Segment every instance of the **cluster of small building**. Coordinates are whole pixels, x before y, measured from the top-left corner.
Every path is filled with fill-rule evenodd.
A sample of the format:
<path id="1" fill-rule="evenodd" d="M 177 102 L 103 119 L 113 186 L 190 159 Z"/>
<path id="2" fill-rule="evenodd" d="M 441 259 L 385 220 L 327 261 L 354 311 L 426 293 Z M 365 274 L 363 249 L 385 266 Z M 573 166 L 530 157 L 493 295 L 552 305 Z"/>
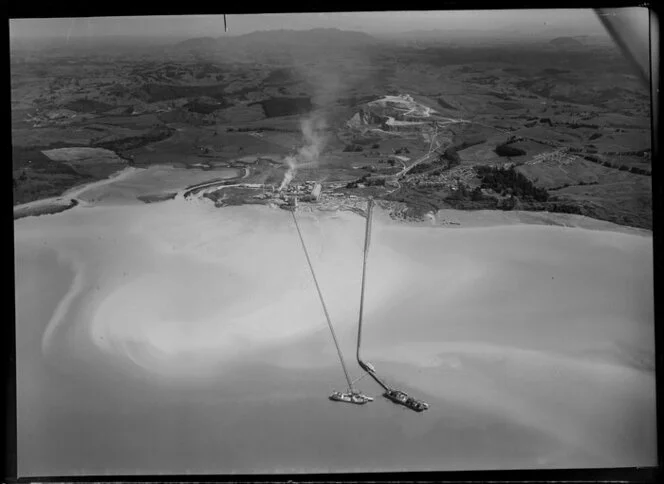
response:
<path id="1" fill-rule="evenodd" d="M 417 176 L 415 183 L 419 186 L 428 187 L 426 186 L 435 187 L 448 188 L 455 191 L 459 183 L 468 184 L 470 180 L 475 178 L 476 174 L 473 168 L 469 166 L 458 166 L 436 175 L 427 175 Z"/>
<path id="2" fill-rule="evenodd" d="M 298 201 L 302 201 L 315 203 L 320 201 L 322 193 L 322 186 L 319 182 L 307 181 L 301 184 L 290 184 L 280 190 L 278 186 L 270 185 L 264 186 L 264 193 L 256 196 L 255 198 L 264 199 L 271 199 L 291 207 L 297 207 Z"/>
<path id="3" fill-rule="evenodd" d="M 280 196 L 285 197 L 296 197 L 302 201 L 317 202 L 320 198 L 322 191 L 322 186 L 319 182 L 307 181 L 301 184 L 290 184 L 284 189 L 280 191 L 277 190 Z"/>
<path id="4" fill-rule="evenodd" d="M 31 123 L 34 128 L 44 127 L 51 125 L 65 124 L 73 118 L 77 116 L 77 113 L 67 109 L 61 108 L 48 111 L 37 112 L 33 115 L 27 114 L 24 120 Z"/>

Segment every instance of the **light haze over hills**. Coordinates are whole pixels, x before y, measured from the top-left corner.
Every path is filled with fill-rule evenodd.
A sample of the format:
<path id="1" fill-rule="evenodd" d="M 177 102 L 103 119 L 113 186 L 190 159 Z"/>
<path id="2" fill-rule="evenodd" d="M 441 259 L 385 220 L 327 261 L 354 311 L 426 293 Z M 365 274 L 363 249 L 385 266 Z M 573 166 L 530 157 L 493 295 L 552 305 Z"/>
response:
<path id="1" fill-rule="evenodd" d="M 547 36 L 579 34 L 600 34 L 605 32 L 592 9 L 558 9 L 548 10 L 435 11 L 316 13 L 227 15 L 229 31 L 224 33 L 223 15 L 75 18 L 37 19 L 15 19 L 10 22 L 10 34 L 12 38 L 71 38 L 97 36 L 113 36 L 189 38 L 203 36 L 234 36 L 262 30 L 304 30 L 316 28 L 334 28 L 359 31 L 377 35 L 399 36 L 417 31 L 433 31 L 475 34 L 491 32 L 495 34 L 509 32 L 524 35 L 542 35 Z"/>

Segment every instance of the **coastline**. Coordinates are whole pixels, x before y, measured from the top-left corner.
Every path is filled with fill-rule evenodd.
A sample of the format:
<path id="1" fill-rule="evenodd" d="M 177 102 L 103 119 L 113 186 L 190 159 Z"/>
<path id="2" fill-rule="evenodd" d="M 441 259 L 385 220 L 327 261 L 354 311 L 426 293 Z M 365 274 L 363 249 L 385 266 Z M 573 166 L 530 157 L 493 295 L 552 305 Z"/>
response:
<path id="1" fill-rule="evenodd" d="M 435 221 L 415 223 L 411 225 L 444 227 L 454 229 L 467 228 L 480 228 L 519 225 L 533 225 L 556 226 L 590 230 L 615 232 L 652 237 L 652 230 L 622 225 L 581 215 L 546 212 L 489 210 L 470 211 L 451 209 L 438 210 L 435 216 Z"/>
<path id="2" fill-rule="evenodd" d="M 57 197 L 51 197 L 13 206 L 14 220 L 26 217 L 60 213 L 79 205 L 90 205 L 86 202 L 78 199 L 81 194 L 90 189 L 95 188 L 127 178 L 137 172 L 143 171 L 143 169 L 132 167 L 127 167 L 119 171 L 104 179 L 84 184 L 70 188 L 61 195 Z"/>
<path id="3" fill-rule="evenodd" d="M 463 228 L 480 228 L 519 225 L 542 225 L 624 233 L 652 237 L 652 230 L 618 224 L 581 215 L 549 212 L 521 211 L 439 209 L 429 220 L 423 221 L 397 220 L 390 217 L 385 209 L 381 208 L 379 202 L 377 215 L 393 224 L 417 227 L 436 227 L 456 229 Z M 14 206 L 14 221 L 26 217 L 60 213 L 80 205 L 90 207 L 96 204 L 79 197 L 86 192 L 116 182 L 128 179 L 137 174 L 168 167 L 173 168 L 173 164 L 158 164 L 146 168 L 126 167 L 107 178 L 71 188 L 58 197 L 52 197 Z M 244 174 L 233 177 L 212 179 L 177 188 L 169 187 L 166 192 L 152 191 L 138 195 L 136 198 L 143 203 L 157 203 L 169 200 L 183 198 L 201 197 L 210 187 L 227 186 L 247 177 L 250 169 L 243 167 Z M 328 210 L 313 204 L 304 211 L 325 214 L 339 212 L 339 210 Z M 359 210 L 340 210 L 349 211 L 362 215 Z"/>
<path id="4" fill-rule="evenodd" d="M 80 204 L 78 200 L 72 199 L 67 200 L 53 199 L 45 199 L 14 207 L 13 219 L 16 220 L 27 217 L 45 215 L 56 214 L 70 209 Z"/>

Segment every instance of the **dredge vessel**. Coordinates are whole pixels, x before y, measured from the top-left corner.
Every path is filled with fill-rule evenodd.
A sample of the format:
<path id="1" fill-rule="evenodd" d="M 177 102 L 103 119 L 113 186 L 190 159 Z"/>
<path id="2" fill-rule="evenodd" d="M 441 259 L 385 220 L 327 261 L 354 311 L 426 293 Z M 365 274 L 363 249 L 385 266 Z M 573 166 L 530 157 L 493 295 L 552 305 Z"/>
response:
<path id="1" fill-rule="evenodd" d="M 362 275 L 356 358 L 360 367 L 380 385 L 384 390 L 383 396 L 393 402 L 415 411 L 421 412 L 429 408 L 428 404 L 412 397 L 403 391 L 391 388 L 378 377 L 375 368 L 371 363 L 363 361 L 360 353 L 362 332 L 363 314 L 367 262 L 370 243 L 372 215 L 374 202 L 370 197 L 367 205 L 365 240 Z M 295 214 L 297 203 L 296 197 L 289 207 L 306 257 L 321 303 L 338 355 L 348 386 L 345 392 L 335 391 L 329 396 L 330 400 L 358 405 L 362 405 L 375 400 L 352 387 L 354 383 L 350 377 L 325 302 L 311 261 Z"/>

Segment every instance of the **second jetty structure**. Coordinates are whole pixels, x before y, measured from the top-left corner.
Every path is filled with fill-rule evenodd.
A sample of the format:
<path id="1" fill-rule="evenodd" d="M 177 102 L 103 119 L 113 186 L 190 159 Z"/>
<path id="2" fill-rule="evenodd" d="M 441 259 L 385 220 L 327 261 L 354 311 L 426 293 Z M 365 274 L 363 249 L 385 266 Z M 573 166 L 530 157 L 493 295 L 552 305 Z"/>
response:
<path id="1" fill-rule="evenodd" d="M 385 390 L 383 396 L 414 411 L 421 412 L 428 409 L 429 405 L 422 401 L 415 399 L 404 392 L 390 387 L 378 377 L 374 366 L 370 363 L 363 361 L 360 353 L 361 343 L 364 305 L 367 263 L 370 244 L 373 208 L 374 204 L 374 200 L 369 197 L 367 207 L 365 237 L 360 302 L 360 308 L 358 326 L 357 349 L 356 357 L 359 365 L 366 372 Z"/>

